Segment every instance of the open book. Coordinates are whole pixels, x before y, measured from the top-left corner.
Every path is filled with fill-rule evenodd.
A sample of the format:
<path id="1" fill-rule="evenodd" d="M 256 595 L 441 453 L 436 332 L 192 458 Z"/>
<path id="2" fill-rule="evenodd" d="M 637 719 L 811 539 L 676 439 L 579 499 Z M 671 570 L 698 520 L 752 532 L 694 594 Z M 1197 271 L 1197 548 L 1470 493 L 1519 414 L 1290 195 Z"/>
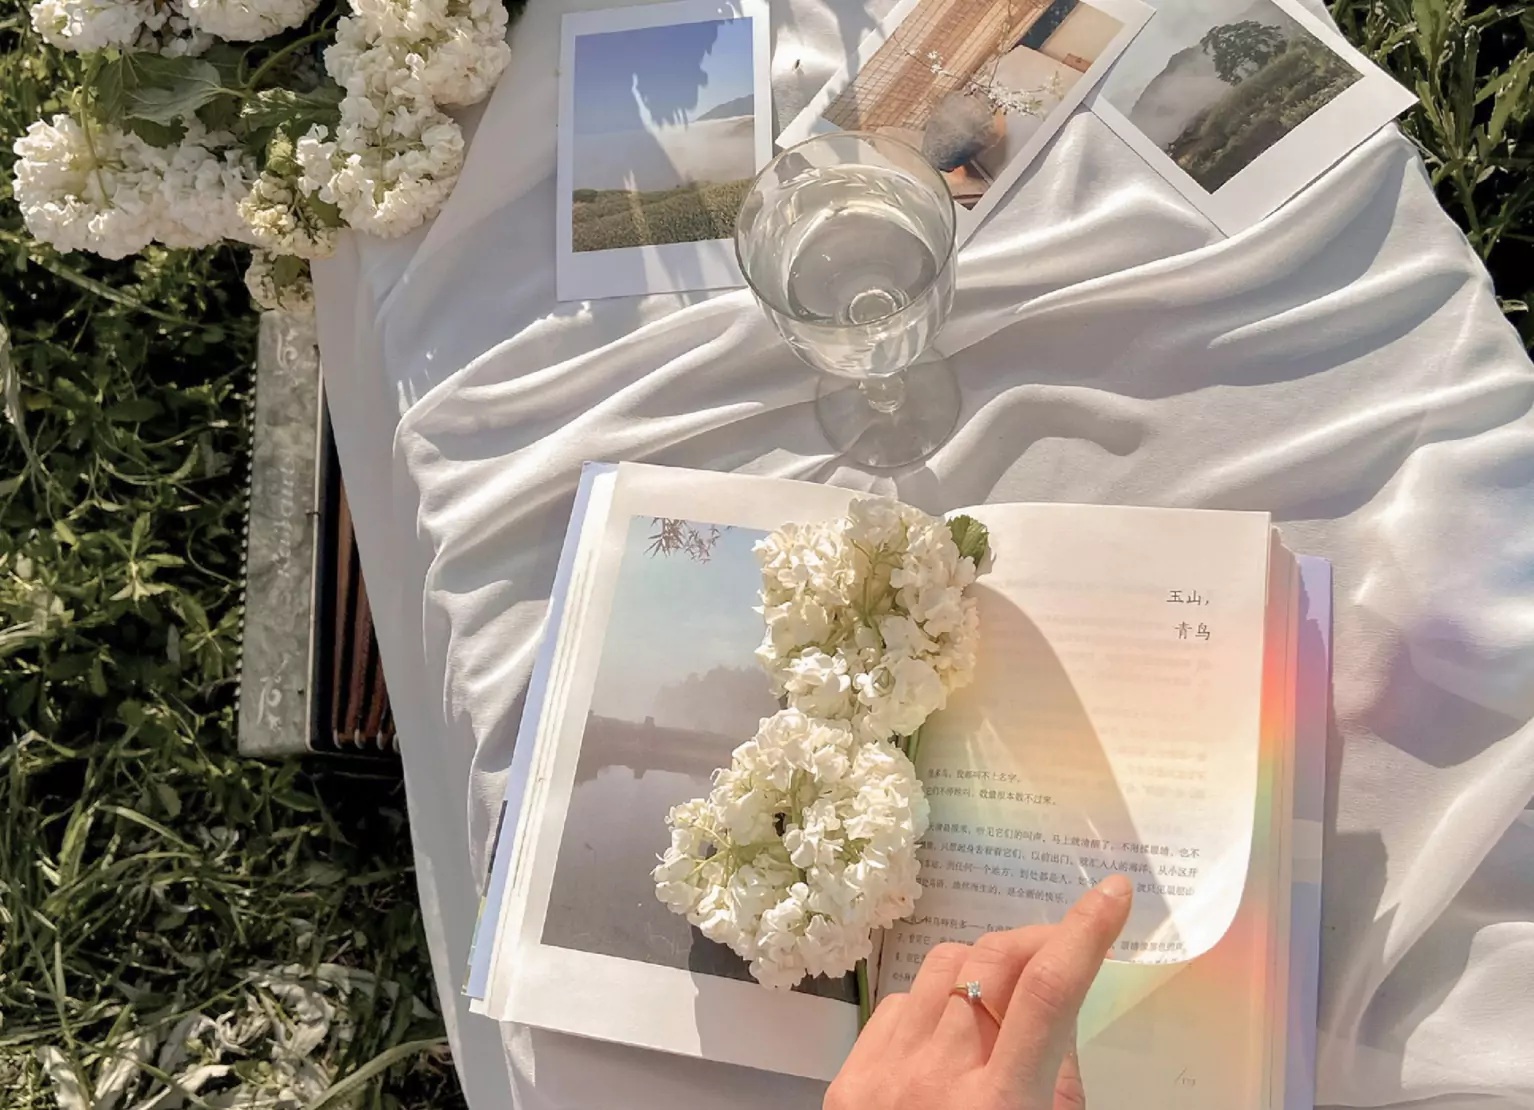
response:
<path id="1" fill-rule="evenodd" d="M 1128 874 L 1137 890 L 1131 917 L 1081 1012 L 1078 1035 L 1084 1078 L 1098 1110 L 1310 1106 L 1320 910 L 1320 840 L 1328 686 L 1330 567 L 1287 552 L 1265 513 L 1013 504 L 961 509 L 990 528 L 991 552 L 973 589 L 982 620 L 977 676 L 924 727 L 918 770 L 932 806 L 916 914 L 883 935 L 873 976 L 879 994 L 906 989 L 926 950 L 944 940 L 974 941 L 986 931 L 1057 920 L 1080 893 L 1111 872 Z M 762 636 L 754 542 L 779 524 L 838 516 L 859 493 L 812 484 L 625 464 L 586 468 L 553 591 L 549 627 L 528 694 L 467 985 L 476 1012 L 553 1030 L 815 1078 L 832 1078 L 857 1035 L 856 991 L 851 981 L 810 980 L 788 993 L 759 987 L 734 955 L 657 902 L 649 873 L 666 842 L 668 807 L 707 792 L 710 775 L 777 705 L 752 654 Z"/>

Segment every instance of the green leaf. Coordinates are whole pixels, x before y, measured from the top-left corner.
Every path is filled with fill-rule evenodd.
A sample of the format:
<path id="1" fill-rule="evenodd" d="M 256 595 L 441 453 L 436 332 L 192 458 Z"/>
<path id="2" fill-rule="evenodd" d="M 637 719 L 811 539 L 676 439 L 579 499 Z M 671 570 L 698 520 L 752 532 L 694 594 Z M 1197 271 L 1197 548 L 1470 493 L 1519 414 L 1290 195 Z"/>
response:
<path id="1" fill-rule="evenodd" d="M 988 528 L 968 515 L 960 515 L 949 520 L 950 532 L 961 556 L 971 558 L 977 567 L 984 559 L 988 551 L 989 539 Z"/>
<path id="2" fill-rule="evenodd" d="M 164 144 L 163 140 L 180 121 L 225 92 L 219 72 L 214 66 L 199 58 L 164 56 L 131 51 L 100 67 L 92 86 L 92 99 L 97 117 L 109 123 L 122 124 L 130 120 L 149 126 L 147 131 L 139 133 L 137 124 L 126 123 L 148 141 Z"/>
<path id="3" fill-rule="evenodd" d="M 1413 0 L 1412 8 L 1417 30 L 1418 46 L 1423 56 L 1434 66 L 1438 63 L 1443 44 L 1445 15 L 1442 0 Z"/>
<path id="4" fill-rule="evenodd" d="M 155 832 L 176 846 L 191 851 L 193 846 L 163 825 L 127 807 L 115 804 L 106 804 L 99 807 L 103 810 Z"/>
<path id="5" fill-rule="evenodd" d="M 1534 76 L 1534 52 L 1527 52 L 1508 70 L 1506 83 L 1497 91 L 1492 113 L 1486 128 L 1489 144 L 1494 145 L 1500 141 L 1508 123 L 1516 110 L 1518 120 L 1526 119 L 1532 110 L 1526 95 Z"/>
<path id="6" fill-rule="evenodd" d="M 162 807 L 171 820 L 175 820 L 181 814 L 182 806 L 178 793 L 168 783 L 158 782 L 153 785 L 155 793 Z"/>
<path id="7" fill-rule="evenodd" d="M 112 404 L 105 409 L 105 415 L 108 421 L 119 423 L 137 423 L 152 419 L 163 411 L 162 406 L 157 402 L 147 397 L 136 397 Z"/>
<path id="8" fill-rule="evenodd" d="M 224 92 L 218 73 L 213 66 L 198 59 L 184 57 L 160 61 L 179 63 L 174 69 L 168 66 L 152 66 L 156 73 L 151 82 L 146 82 L 128 95 L 128 114 L 136 118 L 162 124 L 169 124 L 188 116 Z"/>
<path id="9" fill-rule="evenodd" d="M 127 96 L 130 85 L 136 88 L 136 82 L 128 55 L 122 55 L 102 66 L 97 72 L 91 90 L 96 117 L 107 123 L 120 124 L 126 116 L 128 107 Z"/>
<path id="10" fill-rule="evenodd" d="M 273 263 L 273 281 L 278 288 L 284 288 L 300 281 L 307 275 L 307 261 L 293 256 L 283 255 L 277 257 Z"/>
<path id="11" fill-rule="evenodd" d="M 164 124 L 132 116 L 124 121 L 125 128 L 153 146 L 170 147 L 179 143 L 186 135 L 186 124 L 179 120 L 170 124 Z"/>
<path id="12" fill-rule="evenodd" d="M 240 122 L 240 103 L 233 97 L 219 96 L 205 104 L 197 110 L 196 116 L 209 131 L 234 131 Z"/>
<path id="13" fill-rule="evenodd" d="M 246 52 L 244 44 L 238 45 L 228 42 L 216 40 L 212 46 L 198 56 L 201 60 L 213 66 L 219 75 L 221 83 L 228 87 L 238 87 L 245 83 L 242 73 L 242 61 Z"/>
<path id="14" fill-rule="evenodd" d="M 75 803 L 62 840 L 59 859 L 60 869 L 60 886 L 66 886 L 74 880 L 80 865 L 95 812 L 94 807 L 86 806 L 82 797 Z"/>
<path id="15" fill-rule="evenodd" d="M 208 616 L 202 605 L 187 592 L 179 595 L 174 604 L 186 625 L 192 630 L 205 633 L 209 630 Z"/>
<path id="16" fill-rule="evenodd" d="M 346 872 L 336 865 L 319 861 L 310 861 L 303 867 L 303 877 L 306 882 L 313 885 L 333 885 L 343 880 L 346 876 Z"/>
<path id="17" fill-rule="evenodd" d="M 298 138 L 316 123 L 333 127 L 339 120 L 339 106 L 344 94 L 342 89 L 334 83 L 329 83 L 309 92 L 299 92 L 283 88 L 268 88 L 257 91 L 244 104 L 240 113 L 241 122 L 252 129 L 280 128 L 291 138 Z"/>
<path id="18" fill-rule="evenodd" d="M 379 1054 L 339 1081 L 306 1105 L 304 1110 L 319 1110 L 351 1098 L 354 1092 L 360 1090 L 375 1077 L 382 1074 L 403 1061 L 438 1050 L 447 1043 L 444 1037 L 409 1042 L 398 1045 Z"/>
<path id="19" fill-rule="evenodd" d="M 295 790 L 290 789 L 272 795 L 273 801 L 295 812 L 311 813 L 320 811 L 320 806 L 311 798 L 302 794 Z"/>
<path id="20" fill-rule="evenodd" d="M 307 205 L 310 211 L 323 222 L 324 226 L 333 227 L 341 227 L 345 225 L 341 216 L 338 205 L 323 201 L 317 194 L 312 194 L 307 199 Z"/>
<path id="21" fill-rule="evenodd" d="M 182 464 L 168 476 L 167 481 L 174 483 L 181 482 L 190 476 L 195 468 L 201 453 L 200 443 L 194 443 L 187 457 Z"/>
<path id="22" fill-rule="evenodd" d="M 77 546 L 79 542 L 76 535 L 66 520 L 61 518 L 55 521 L 53 527 L 54 532 L 61 542 L 71 547 Z"/>
<path id="23" fill-rule="evenodd" d="M 81 677 L 87 674 L 93 662 L 94 655 L 86 652 L 75 652 L 59 656 L 46 667 L 46 674 L 50 679 L 65 680 Z"/>

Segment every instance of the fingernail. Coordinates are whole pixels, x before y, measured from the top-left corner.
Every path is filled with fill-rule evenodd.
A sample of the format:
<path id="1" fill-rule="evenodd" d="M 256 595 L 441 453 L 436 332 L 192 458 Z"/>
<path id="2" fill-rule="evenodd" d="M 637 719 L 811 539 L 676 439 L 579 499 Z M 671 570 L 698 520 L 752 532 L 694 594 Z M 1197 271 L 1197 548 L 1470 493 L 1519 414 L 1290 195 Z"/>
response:
<path id="1" fill-rule="evenodd" d="M 1128 899 L 1132 892 L 1131 882 L 1123 874 L 1114 874 L 1106 878 L 1098 885 L 1097 890 L 1105 896 L 1117 900 Z"/>

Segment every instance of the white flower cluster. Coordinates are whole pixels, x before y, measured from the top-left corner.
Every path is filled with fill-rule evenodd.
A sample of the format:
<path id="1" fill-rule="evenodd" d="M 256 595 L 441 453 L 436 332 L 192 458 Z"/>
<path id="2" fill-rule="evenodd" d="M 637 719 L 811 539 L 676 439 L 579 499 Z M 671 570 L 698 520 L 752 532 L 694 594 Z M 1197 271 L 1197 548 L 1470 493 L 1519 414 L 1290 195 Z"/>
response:
<path id="1" fill-rule="evenodd" d="M 773 681 L 774 692 L 808 715 L 848 722 L 866 740 L 910 735 L 959 688 L 972 680 L 978 636 L 977 603 L 963 594 L 977 573 L 974 560 L 961 554 L 946 523 L 893 500 L 872 498 L 855 501 L 846 516 L 827 523 L 787 525 L 757 543 L 755 550 L 762 569 L 762 612 L 768 629 L 756 656 Z"/>
<path id="2" fill-rule="evenodd" d="M 352 0 L 352 15 L 339 20 L 335 43 L 324 52 L 328 72 L 345 90 L 336 134 L 315 128 L 299 142 L 297 154 L 304 171 L 303 183 L 326 203 L 335 205 L 348 225 L 386 238 L 406 234 L 434 215 L 451 191 L 463 162 L 464 144 L 461 128 L 440 109 L 483 99 L 510 60 L 505 37 L 507 14 L 501 0 Z"/>
<path id="3" fill-rule="evenodd" d="M 256 176 L 255 158 L 233 145 L 233 136 L 219 132 L 209 132 L 194 118 L 187 122 L 187 131 L 181 142 L 167 152 L 167 162 L 160 186 L 165 217 L 156 240 L 170 247 L 205 247 L 226 238 L 251 243 L 252 235 L 240 212 Z"/>
<path id="4" fill-rule="evenodd" d="M 194 28 L 213 36 L 232 41 L 257 41 L 301 25 L 316 8 L 320 0 L 184 0 L 190 22 Z"/>
<path id="5" fill-rule="evenodd" d="M 34 29 L 50 44 L 61 49 L 79 52 L 132 47 L 154 13 L 154 0 L 40 0 L 31 7 L 31 22 Z"/>
<path id="6" fill-rule="evenodd" d="M 477 102 L 488 94 L 510 60 L 510 48 L 506 42 L 507 14 L 502 0 L 352 0 L 354 28 L 350 31 L 363 47 L 386 46 L 394 64 L 420 81 L 437 106 L 460 106 Z M 344 31 L 338 27 L 338 43 Z"/>
<path id="7" fill-rule="evenodd" d="M 258 175 L 255 150 L 235 150 L 233 136 L 208 133 L 190 113 L 180 121 L 187 135 L 176 147 L 156 147 L 116 124 L 87 124 L 68 114 L 35 123 L 16 144 L 15 193 L 33 236 L 65 250 L 86 249 L 115 260 L 156 242 L 175 247 L 199 247 L 229 238 L 306 260 L 331 255 L 342 225 L 390 238 L 413 230 L 436 213 L 456 183 L 466 148 L 460 126 L 441 109 L 472 104 L 485 97 L 510 61 L 504 0 L 351 0 L 351 14 L 338 21 L 335 41 L 325 52 L 326 69 L 344 91 L 335 127 L 314 125 L 279 157 L 269 147 Z M 112 49 L 198 55 L 216 38 L 257 41 L 298 26 L 311 16 L 319 0 L 35 0 L 31 22 L 47 42 L 80 53 Z"/>
<path id="8" fill-rule="evenodd" d="M 264 250 L 258 249 L 253 252 L 252 260 L 245 276 L 245 284 L 253 302 L 262 309 L 286 311 L 295 315 L 306 316 L 313 314 L 315 306 L 313 284 L 306 264 L 301 264 L 297 277 L 282 281 L 276 256 Z"/>
<path id="9" fill-rule="evenodd" d="M 195 0 L 39 0 L 31 8 L 31 25 L 48 43 L 61 49 L 81 53 L 111 48 L 153 51 L 173 56 L 199 55 L 212 44 L 212 30 L 195 25 L 188 7 Z"/>
<path id="10" fill-rule="evenodd" d="M 246 226 L 246 238 L 270 252 L 308 259 L 329 257 L 334 252 L 340 231 L 314 204 L 316 190 L 303 177 L 283 173 L 269 167 L 256 180 L 239 206 L 239 214 Z"/>
<path id="11" fill-rule="evenodd" d="M 786 990 L 808 975 L 840 976 L 871 953 L 873 930 L 887 927 L 910 913 L 920 893 L 916 847 L 928 824 L 929 807 L 909 758 L 887 742 L 861 740 L 845 722 L 817 720 L 792 707 L 763 720 L 755 737 L 735 750 L 729 767 L 718 772 L 710 796 L 675 806 L 668 816 L 672 842 L 653 873 L 660 901 L 749 962 L 752 975 L 767 986 Z"/>
<path id="12" fill-rule="evenodd" d="M 256 175 L 253 159 L 230 146 L 230 135 L 208 132 L 193 120 L 182 142 L 172 149 L 153 146 L 130 132 L 99 124 L 87 127 L 70 115 L 59 114 L 50 121 L 35 121 L 13 147 L 16 154 L 14 194 L 31 235 L 64 250 L 87 249 L 111 259 L 126 257 L 157 241 L 170 246 L 204 246 L 226 238 L 250 239 L 238 210 Z"/>

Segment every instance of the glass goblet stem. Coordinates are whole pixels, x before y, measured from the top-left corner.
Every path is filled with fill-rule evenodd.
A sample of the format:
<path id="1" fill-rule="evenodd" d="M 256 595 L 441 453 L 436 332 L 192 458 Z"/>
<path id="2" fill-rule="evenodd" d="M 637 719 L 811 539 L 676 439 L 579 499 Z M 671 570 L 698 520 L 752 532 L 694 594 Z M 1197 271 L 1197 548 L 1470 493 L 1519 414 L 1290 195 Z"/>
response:
<path id="1" fill-rule="evenodd" d="M 902 368 L 891 373 L 868 377 L 860 385 L 860 389 L 870 406 L 880 413 L 891 414 L 898 410 L 904 402 L 906 393 L 906 369 Z"/>

